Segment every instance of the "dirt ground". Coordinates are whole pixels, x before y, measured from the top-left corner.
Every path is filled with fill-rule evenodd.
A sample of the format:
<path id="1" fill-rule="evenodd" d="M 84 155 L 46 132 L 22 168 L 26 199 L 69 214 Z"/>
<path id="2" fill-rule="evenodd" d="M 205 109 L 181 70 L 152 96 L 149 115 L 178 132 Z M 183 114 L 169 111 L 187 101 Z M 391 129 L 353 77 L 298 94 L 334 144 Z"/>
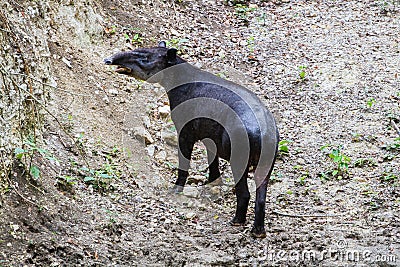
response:
<path id="1" fill-rule="evenodd" d="M 49 42 L 54 74 L 58 85 L 50 91 L 52 101 L 47 115 L 42 145 L 58 160 L 49 160 L 37 153 L 34 160 L 43 173 L 38 180 L 26 177 L 21 167 L 16 169 L 11 179 L 13 187 L 3 197 L 1 204 L 0 231 L 0 266 L 400 266 L 400 163 L 399 159 L 400 141 L 391 121 L 400 126 L 400 7 L 397 1 L 281 1 L 231 6 L 219 1 L 142 1 L 98 0 L 93 8 L 102 18 L 102 35 L 88 36 L 90 42 L 81 42 L 76 31 L 56 32 Z M 196 144 L 190 179 L 183 195 L 168 194 L 176 177 L 177 155 L 173 126 L 165 107 L 169 102 L 162 88 L 115 74 L 102 60 L 117 51 L 143 46 L 154 46 L 161 40 L 167 40 L 170 46 L 178 48 L 182 57 L 198 67 L 246 86 L 258 95 L 275 116 L 282 140 L 287 140 L 288 153 L 281 151 L 268 189 L 265 239 L 253 239 L 249 234 L 254 216 L 254 185 L 250 178 L 252 196 L 247 225 L 243 227 L 231 227 L 228 223 L 233 216 L 236 203 L 229 163 L 221 162 L 222 184 L 208 187 L 200 186 L 207 173 L 204 145 Z M 339 166 L 329 155 L 337 152 L 337 161 L 349 164 L 348 172 L 333 175 Z"/>

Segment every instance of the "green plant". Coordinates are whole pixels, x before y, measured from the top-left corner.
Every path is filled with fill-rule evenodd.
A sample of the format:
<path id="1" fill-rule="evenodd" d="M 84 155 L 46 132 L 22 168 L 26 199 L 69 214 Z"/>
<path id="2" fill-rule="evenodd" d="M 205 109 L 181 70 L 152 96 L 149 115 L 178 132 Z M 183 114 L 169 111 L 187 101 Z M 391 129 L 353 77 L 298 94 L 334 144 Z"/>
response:
<path id="1" fill-rule="evenodd" d="M 380 176 L 380 180 L 384 182 L 395 183 L 397 183 L 399 180 L 399 176 L 400 178 L 399 174 L 394 173 L 391 171 L 386 171 Z"/>
<path id="2" fill-rule="evenodd" d="M 302 82 L 305 81 L 307 73 L 306 72 L 307 66 L 300 66 L 298 67 L 299 71 L 299 75 L 300 79 Z"/>
<path id="3" fill-rule="evenodd" d="M 116 25 L 112 25 L 111 27 L 105 27 L 105 33 L 112 35 L 116 33 L 117 27 Z"/>
<path id="4" fill-rule="evenodd" d="M 282 173 L 278 173 L 272 172 L 272 173 L 269 180 L 270 184 L 277 183 L 277 182 L 281 182 L 282 180 L 283 175 Z"/>
<path id="5" fill-rule="evenodd" d="M 27 163 L 26 165 L 32 178 L 36 179 L 40 178 L 40 170 L 37 166 L 33 164 L 33 157 L 38 153 L 44 158 L 51 161 L 58 161 L 58 159 L 53 156 L 48 150 L 38 147 L 33 137 L 31 135 L 23 144 L 23 148 L 19 147 L 15 148 L 14 151 L 15 158 L 21 161 L 24 159 Z"/>
<path id="6" fill-rule="evenodd" d="M 298 179 L 298 183 L 303 186 L 304 185 L 306 184 L 306 180 L 307 176 L 300 176 Z"/>
<path id="7" fill-rule="evenodd" d="M 255 40 L 254 36 L 251 36 L 247 38 L 247 47 L 250 53 L 253 53 L 255 48 Z"/>
<path id="8" fill-rule="evenodd" d="M 240 4 L 236 4 L 235 7 L 235 12 L 236 16 L 240 18 L 243 21 L 247 23 L 248 21 L 248 13 L 253 11 L 257 9 L 253 7 L 252 8 L 248 6 Z"/>
<path id="9" fill-rule="evenodd" d="M 400 148 L 400 137 L 396 137 L 392 143 L 385 144 L 383 147 L 387 150 L 399 150 Z"/>
<path id="10" fill-rule="evenodd" d="M 325 180 L 329 174 L 333 177 L 337 177 L 337 179 L 342 179 L 348 172 L 349 165 L 351 162 L 351 158 L 346 155 L 341 151 L 343 147 L 339 145 L 334 148 L 333 149 L 332 145 L 328 144 L 328 145 L 323 146 L 319 149 L 322 151 L 325 151 L 330 159 L 332 160 L 335 165 L 335 167 L 322 175 L 322 176 Z"/>
<path id="11" fill-rule="evenodd" d="M 78 178 L 68 175 L 59 175 L 61 176 L 57 176 L 57 185 L 59 188 L 60 189 L 64 191 L 68 191 L 73 192 L 73 186 L 77 183 L 78 179 Z"/>
<path id="12" fill-rule="evenodd" d="M 57 177 L 58 179 L 64 183 L 69 185 L 73 185 L 77 183 L 77 178 L 75 177 L 66 175 L 66 176 L 61 175 Z"/>
<path id="13" fill-rule="evenodd" d="M 306 183 L 306 179 L 310 177 L 310 175 L 308 171 L 302 171 L 300 177 L 299 177 L 297 182 L 302 186 L 304 186 Z"/>
<path id="14" fill-rule="evenodd" d="M 93 169 L 86 167 L 79 168 L 82 173 L 83 171 L 84 182 L 93 186 L 93 188 L 100 190 L 106 190 L 110 189 L 111 182 L 116 179 L 118 179 L 121 175 L 120 166 L 114 162 L 114 158 L 122 151 L 115 145 L 111 150 L 107 150 L 103 148 L 99 148 L 97 152 L 98 153 L 103 156 L 106 162 L 99 168 Z M 102 143 L 96 145 L 102 147 Z"/>
<path id="15" fill-rule="evenodd" d="M 110 226 L 116 223 L 117 221 L 117 217 L 118 217 L 117 213 L 111 211 L 107 209 L 103 210 L 106 212 L 108 219 L 109 223 L 108 225 Z"/>
<path id="16" fill-rule="evenodd" d="M 377 164 L 375 160 L 371 158 L 360 158 L 356 160 L 354 164 L 355 167 L 361 167 L 359 168 L 366 167 L 370 167 L 377 166 Z"/>
<path id="17" fill-rule="evenodd" d="M 264 27 L 266 25 L 266 21 L 267 17 L 265 12 L 263 12 L 261 16 L 257 18 L 258 22 L 262 22 Z"/>
<path id="18" fill-rule="evenodd" d="M 137 34 L 133 34 L 135 35 L 133 36 L 131 41 L 135 43 L 139 43 L 142 44 L 143 42 L 141 35 L 139 33 L 135 33 Z"/>
<path id="19" fill-rule="evenodd" d="M 171 39 L 167 41 L 166 42 L 167 47 L 171 47 L 170 46 L 174 47 L 179 50 L 185 50 L 188 48 L 183 44 L 186 43 L 190 40 L 183 38 L 178 38 L 180 39 L 174 38 Z"/>
<path id="20" fill-rule="evenodd" d="M 113 179 L 115 179 L 119 178 L 120 174 L 120 172 L 116 169 L 114 165 L 110 164 L 104 164 L 101 168 L 95 169 L 90 169 L 86 167 L 84 167 L 80 168 L 81 171 L 85 173 L 84 180 L 83 179 L 84 182 L 93 186 L 93 188 L 97 189 L 101 191 L 103 190 L 107 190 L 110 188 L 110 184 Z"/>
<path id="21" fill-rule="evenodd" d="M 369 98 L 371 99 L 367 100 L 367 107 L 370 108 L 373 106 L 374 103 L 375 105 L 376 101 L 374 98 Z"/>
<path id="22" fill-rule="evenodd" d="M 142 44 L 143 42 L 143 41 L 142 37 L 140 33 L 135 33 L 131 39 L 130 36 L 126 33 L 124 33 L 124 35 L 126 42 L 133 43 L 131 44 L 137 43 Z"/>
<path id="23" fill-rule="evenodd" d="M 284 140 L 279 141 L 278 146 L 278 152 L 282 154 L 289 154 L 289 151 L 288 144 L 292 141 L 288 140 L 282 139 Z"/>
<path id="24" fill-rule="evenodd" d="M 352 142 L 358 142 L 362 141 L 362 137 L 363 138 L 361 134 L 357 133 L 352 133 Z"/>
<path id="25" fill-rule="evenodd" d="M 225 72 L 220 72 L 215 75 L 221 78 L 226 79 L 228 78 L 228 76 L 226 72 Z"/>
<path id="26" fill-rule="evenodd" d="M 400 3 L 400 1 L 398 0 L 379 0 L 377 3 L 378 7 L 379 6 L 381 10 L 380 12 L 383 14 L 386 14 L 390 12 L 395 12 L 398 7 Z"/>

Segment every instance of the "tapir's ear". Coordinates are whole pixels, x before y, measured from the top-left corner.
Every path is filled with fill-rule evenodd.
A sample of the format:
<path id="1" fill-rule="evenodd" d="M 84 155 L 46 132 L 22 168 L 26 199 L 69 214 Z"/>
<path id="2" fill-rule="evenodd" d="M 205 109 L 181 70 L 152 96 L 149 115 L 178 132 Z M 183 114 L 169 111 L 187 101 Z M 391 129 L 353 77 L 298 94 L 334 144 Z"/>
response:
<path id="1" fill-rule="evenodd" d="M 173 48 L 171 48 L 167 50 L 167 58 L 168 64 L 175 65 L 177 60 L 176 55 L 177 57 L 177 49 Z"/>
<path id="2" fill-rule="evenodd" d="M 163 47 L 166 48 L 166 42 L 164 41 L 160 41 L 158 45 L 159 47 Z"/>

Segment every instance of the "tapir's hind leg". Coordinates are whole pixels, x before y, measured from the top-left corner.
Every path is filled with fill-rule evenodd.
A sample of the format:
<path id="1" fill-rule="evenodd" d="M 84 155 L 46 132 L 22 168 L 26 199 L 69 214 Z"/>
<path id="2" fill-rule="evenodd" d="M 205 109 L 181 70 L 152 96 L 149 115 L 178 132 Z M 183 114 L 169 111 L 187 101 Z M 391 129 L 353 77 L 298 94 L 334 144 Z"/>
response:
<path id="1" fill-rule="evenodd" d="M 251 231 L 251 234 L 255 237 L 259 238 L 263 238 L 266 237 L 266 233 L 264 225 L 265 213 L 265 208 L 266 196 L 267 186 L 270 174 L 269 173 L 268 177 L 261 182 L 256 190 L 255 209 L 255 218 L 253 227 Z"/>
<path id="2" fill-rule="evenodd" d="M 248 169 L 247 167 L 241 178 L 237 183 L 235 186 L 235 191 L 237 199 L 237 204 L 235 216 L 231 222 L 231 224 L 235 226 L 244 225 L 246 220 L 246 215 L 250 198 L 250 194 L 248 188 L 247 179 L 248 173 Z"/>
<path id="3" fill-rule="evenodd" d="M 208 150 L 207 149 L 207 154 L 209 161 L 209 172 L 208 183 L 211 183 L 220 177 L 219 162 L 219 157 L 212 152 Z"/>

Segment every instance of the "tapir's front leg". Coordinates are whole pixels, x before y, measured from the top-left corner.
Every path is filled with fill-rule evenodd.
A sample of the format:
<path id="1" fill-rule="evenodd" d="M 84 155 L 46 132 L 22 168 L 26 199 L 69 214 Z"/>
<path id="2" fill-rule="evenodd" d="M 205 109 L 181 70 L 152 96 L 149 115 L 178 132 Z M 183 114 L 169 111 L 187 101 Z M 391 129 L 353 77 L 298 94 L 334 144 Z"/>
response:
<path id="1" fill-rule="evenodd" d="M 191 136 L 186 132 L 184 127 L 180 133 L 178 137 L 179 144 L 178 151 L 179 166 L 178 167 L 178 177 L 175 183 L 174 190 L 176 192 L 182 192 L 188 176 L 188 171 L 190 166 L 190 162 L 191 156 L 195 142 Z"/>
<path id="2" fill-rule="evenodd" d="M 209 167 L 209 175 L 207 183 L 211 183 L 217 179 L 220 178 L 219 163 L 219 158 L 217 154 L 217 148 L 213 140 L 206 138 L 208 139 L 203 139 L 202 141 L 206 147 L 207 152 L 207 156 Z"/>

